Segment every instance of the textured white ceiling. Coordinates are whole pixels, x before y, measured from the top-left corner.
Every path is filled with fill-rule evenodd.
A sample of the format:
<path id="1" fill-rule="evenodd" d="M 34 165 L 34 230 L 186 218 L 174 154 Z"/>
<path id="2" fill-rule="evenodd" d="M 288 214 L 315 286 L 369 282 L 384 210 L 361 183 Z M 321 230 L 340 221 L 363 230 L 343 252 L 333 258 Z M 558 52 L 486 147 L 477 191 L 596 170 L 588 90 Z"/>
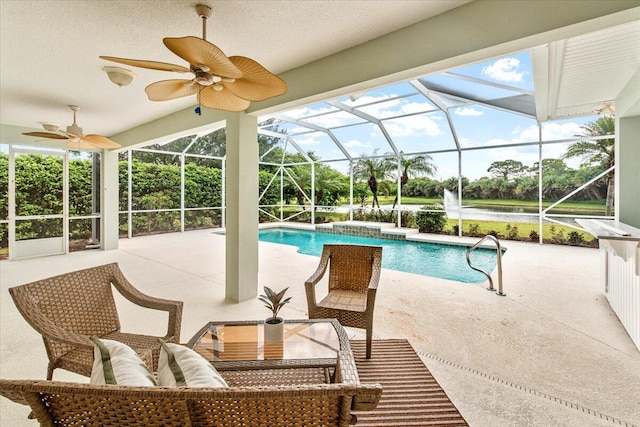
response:
<path id="1" fill-rule="evenodd" d="M 164 102 L 149 102 L 143 89 L 146 85 L 161 79 L 176 78 L 176 74 L 135 68 L 130 68 L 138 75 L 130 86 L 119 88 L 110 82 L 101 68 L 114 64 L 98 59 L 99 55 L 152 60 L 182 64 L 181 60 L 164 47 L 162 37 L 202 36 L 202 24 L 194 9 L 196 1 L 104 0 L 38 0 L 34 1 L 0 0 L 0 123 L 38 128 L 43 121 L 58 123 L 63 127 L 72 123 L 72 113 L 66 105 L 73 104 L 80 106 L 77 121 L 86 133 L 110 135 L 156 119 L 194 104 L 193 97 Z M 213 16 L 208 22 L 207 38 L 228 54 L 252 57 L 276 74 L 356 45 L 459 6 L 471 0 L 291 1 L 202 0 L 213 8 Z"/>

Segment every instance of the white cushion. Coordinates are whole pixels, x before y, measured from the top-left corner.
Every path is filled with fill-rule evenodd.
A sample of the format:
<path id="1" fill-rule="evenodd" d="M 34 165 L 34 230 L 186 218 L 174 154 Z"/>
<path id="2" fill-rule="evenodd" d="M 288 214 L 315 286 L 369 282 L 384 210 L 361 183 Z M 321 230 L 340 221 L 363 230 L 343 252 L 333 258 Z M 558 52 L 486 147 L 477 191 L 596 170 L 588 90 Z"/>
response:
<path id="1" fill-rule="evenodd" d="M 159 385 L 173 387 L 227 387 L 228 385 L 218 372 L 208 361 L 195 351 L 187 347 L 177 344 L 164 342 L 163 340 L 159 340 L 161 344 L 158 366 L 157 376 Z"/>
<path id="2" fill-rule="evenodd" d="M 107 384 L 131 386 L 155 386 L 156 382 L 154 377 L 138 354 L 126 344 L 116 341 L 91 337 L 91 339 L 94 343 L 94 361 L 90 381 L 91 384 Z"/>

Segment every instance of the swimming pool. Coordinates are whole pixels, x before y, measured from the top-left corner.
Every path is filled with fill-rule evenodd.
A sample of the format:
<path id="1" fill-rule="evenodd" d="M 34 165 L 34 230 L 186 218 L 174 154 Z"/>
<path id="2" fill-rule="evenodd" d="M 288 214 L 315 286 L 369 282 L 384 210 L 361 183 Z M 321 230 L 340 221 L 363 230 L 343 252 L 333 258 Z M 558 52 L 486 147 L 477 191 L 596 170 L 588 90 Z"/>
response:
<path id="1" fill-rule="evenodd" d="M 465 256 L 467 247 L 452 245 L 421 242 L 402 241 L 386 239 L 337 234 L 285 228 L 273 228 L 259 230 L 259 241 L 297 246 L 299 253 L 320 257 L 324 243 L 340 243 L 374 245 L 383 247 L 383 255 L 382 264 L 383 268 L 468 283 L 482 283 L 487 279 L 484 275 L 471 269 L 467 264 Z M 496 250 L 480 248 L 471 253 L 472 263 L 485 271 L 492 272 L 496 265 Z"/>

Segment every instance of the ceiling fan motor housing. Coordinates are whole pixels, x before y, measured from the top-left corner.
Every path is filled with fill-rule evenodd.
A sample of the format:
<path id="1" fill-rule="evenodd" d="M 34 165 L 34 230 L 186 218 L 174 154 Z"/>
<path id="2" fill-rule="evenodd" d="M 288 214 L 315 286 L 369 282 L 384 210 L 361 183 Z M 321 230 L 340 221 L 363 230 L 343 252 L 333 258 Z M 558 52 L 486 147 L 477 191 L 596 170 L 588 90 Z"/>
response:
<path id="1" fill-rule="evenodd" d="M 67 126 L 66 131 L 77 136 L 83 136 L 83 129 L 80 127 L 74 124 L 74 125 Z"/>

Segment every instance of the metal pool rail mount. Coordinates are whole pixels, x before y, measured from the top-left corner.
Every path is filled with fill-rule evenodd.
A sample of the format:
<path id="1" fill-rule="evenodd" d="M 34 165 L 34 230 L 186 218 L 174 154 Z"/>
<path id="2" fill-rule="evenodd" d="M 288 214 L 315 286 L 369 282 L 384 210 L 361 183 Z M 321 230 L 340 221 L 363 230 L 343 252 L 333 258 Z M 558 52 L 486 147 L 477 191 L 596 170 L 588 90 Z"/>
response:
<path id="1" fill-rule="evenodd" d="M 498 289 L 495 294 L 502 296 L 507 296 L 503 291 L 502 270 L 502 255 L 501 246 L 498 239 L 492 235 L 486 235 L 475 244 L 468 249 L 466 253 L 466 259 L 468 264 L 470 268 L 481 273 L 486 276 L 489 282 L 489 287 L 486 289 L 493 291 L 495 290 L 491 276 L 486 272 L 472 265 L 470 257 L 471 252 L 478 248 L 486 239 L 490 239 L 495 243 L 497 252 L 497 260 L 498 282 Z"/>

